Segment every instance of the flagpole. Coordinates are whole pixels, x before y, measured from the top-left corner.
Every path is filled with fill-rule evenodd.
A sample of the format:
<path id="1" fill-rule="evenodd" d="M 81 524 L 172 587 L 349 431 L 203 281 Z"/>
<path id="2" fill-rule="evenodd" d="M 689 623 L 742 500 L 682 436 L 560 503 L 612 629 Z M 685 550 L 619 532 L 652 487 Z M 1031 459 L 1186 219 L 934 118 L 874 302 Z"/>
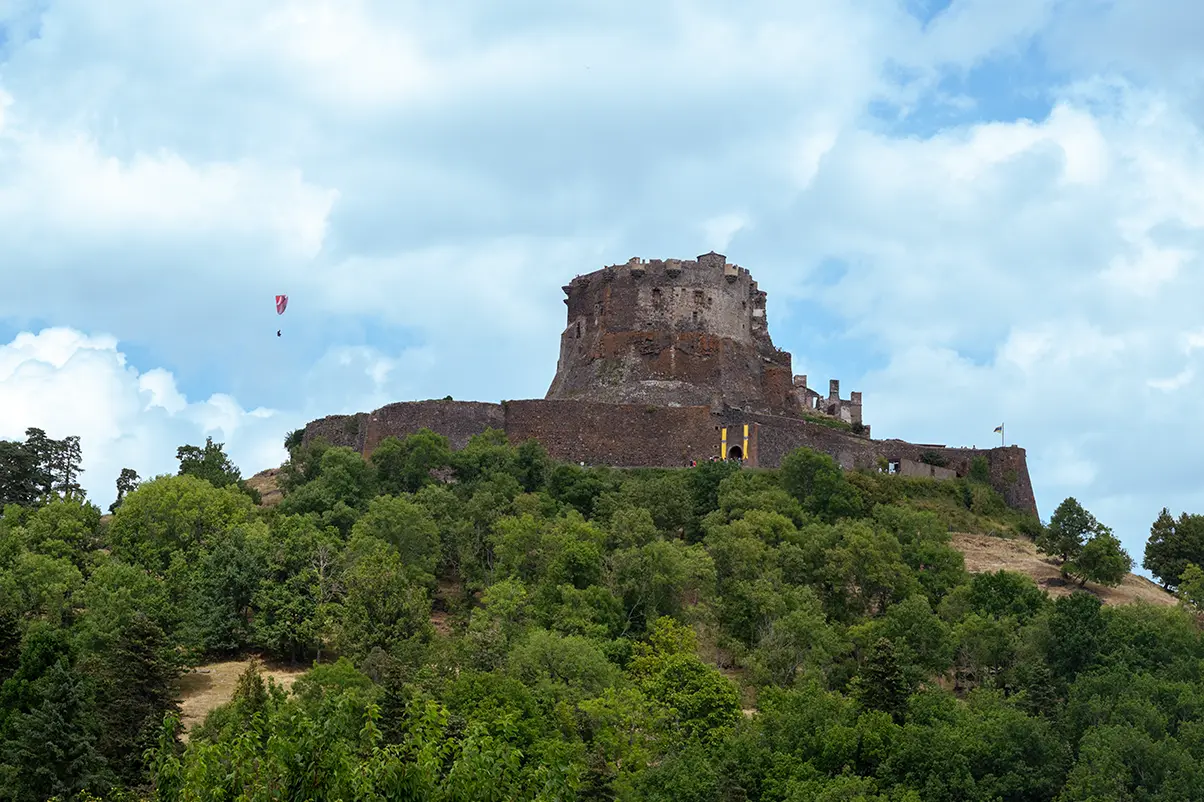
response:
<path id="1" fill-rule="evenodd" d="M 1004 447 L 1006 445 L 1005 434 L 1005 424 L 1001 424 L 1000 430 L 1001 436 L 1001 447 Z"/>

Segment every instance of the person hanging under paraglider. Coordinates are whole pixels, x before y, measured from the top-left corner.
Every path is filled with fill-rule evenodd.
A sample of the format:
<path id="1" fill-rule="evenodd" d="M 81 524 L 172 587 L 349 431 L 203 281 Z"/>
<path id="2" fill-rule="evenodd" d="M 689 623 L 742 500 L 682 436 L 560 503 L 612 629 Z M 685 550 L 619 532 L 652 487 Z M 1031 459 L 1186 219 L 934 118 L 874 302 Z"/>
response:
<path id="1" fill-rule="evenodd" d="M 276 295 L 276 308 L 278 315 L 282 315 L 287 307 L 288 301 L 288 295 Z M 282 333 L 279 328 L 277 331 L 277 337 L 281 337 Z"/>

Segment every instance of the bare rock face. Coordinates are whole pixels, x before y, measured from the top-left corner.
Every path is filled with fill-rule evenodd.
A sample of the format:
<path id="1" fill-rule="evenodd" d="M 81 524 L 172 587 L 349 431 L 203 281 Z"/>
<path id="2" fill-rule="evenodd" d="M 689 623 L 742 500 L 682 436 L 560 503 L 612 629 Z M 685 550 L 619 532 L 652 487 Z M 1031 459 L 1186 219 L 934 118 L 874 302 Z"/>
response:
<path id="1" fill-rule="evenodd" d="M 798 416 L 803 409 L 793 383 L 791 355 L 774 347 L 766 321 L 766 295 L 743 267 L 728 263 L 723 255 L 712 252 L 689 261 L 635 259 L 578 277 L 565 287 L 568 318 L 562 337 L 557 373 L 545 397 L 549 400 L 571 400 L 663 406 L 708 406 L 715 411 L 726 407 L 779 415 Z"/>

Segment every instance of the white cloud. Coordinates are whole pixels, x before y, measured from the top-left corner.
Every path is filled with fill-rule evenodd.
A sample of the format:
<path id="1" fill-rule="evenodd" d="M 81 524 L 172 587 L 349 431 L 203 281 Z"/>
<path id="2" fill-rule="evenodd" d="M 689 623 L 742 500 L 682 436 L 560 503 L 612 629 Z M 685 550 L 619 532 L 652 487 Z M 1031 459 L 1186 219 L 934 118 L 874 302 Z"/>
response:
<path id="1" fill-rule="evenodd" d="M 178 390 L 170 373 L 158 368 L 141 373 L 129 363 L 112 336 L 91 336 L 69 329 L 55 328 L 36 333 L 24 332 L 0 348 L 0 439 L 23 439 L 26 428 L 39 427 L 56 440 L 73 434 L 80 436 L 84 471 L 81 481 L 91 500 L 106 508 L 115 496 L 115 479 L 123 467 L 133 467 L 143 478 L 176 471 L 175 448 L 185 443 L 201 444 L 207 435 L 226 443 L 226 450 L 247 475 L 278 464 L 285 458 L 282 442 L 286 425 L 298 426 L 300 416 L 259 408 L 247 411 L 228 395 L 216 394 L 204 401 L 188 402 Z"/>
<path id="2" fill-rule="evenodd" d="M 0 218 L 22 227 L 28 236 L 44 236 L 47 231 L 90 237 L 118 238 L 149 233 L 155 236 L 264 232 L 275 239 L 284 253 L 297 258 L 312 258 L 320 250 L 326 233 L 327 218 L 339 193 L 306 184 L 297 169 L 275 170 L 252 163 L 222 163 L 194 166 L 173 152 L 138 153 L 127 162 L 102 152 L 95 142 L 79 135 L 57 138 L 14 132 L 0 142 L 0 157 L 6 151 L 16 168 L 0 179 Z"/>
<path id="3" fill-rule="evenodd" d="M 1204 292 L 1204 134 L 1198 109 L 1204 62 L 1195 46 L 1204 18 L 1198 3 L 956 0 L 926 25 L 905 13 L 903 0 L 651 4 L 625 0 L 587 6 L 529 0 L 502 6 L 312 0 L 278 3 L 59 0 L 0 7 L 0 301 L 0 323 L 14 340 L 0 352 L 1 393 L 17 436 L 34 419 L 86 436 L 85 449 L 114 477 L 124 461 L 172 469 L 175 446 L 212 432 L 236 445 L 248 470 L 274 464 L 284 432 L 305 419 L 415 397 L 541 397 L 555 367 L 563 285 L 574 275 L 632 257 L 689 257 L 715 247 L 751 270 L 770 297 L 772 334 L 806 373 L 824 369 L 864 393 L 876 435 L 987 446 L 998 421 L 1028 450 L 1040 504 L 1047 515 L 1065 493 L 1122 518 L 1113 522 L 1135 554 L 1162 504 L 1204 510 L 1204 499 L 1191 483 L 1204 442 L 1189 424 L 1200 359 L 1197 300 Z M 283 290 L 293 297 L 285 320 L 276 319 L 270 298 Z M 68 405 L 35 403 L 51 389 Z M 1164 466 L 1135 477 L 1125 465 Z"/>
<path id="4" fill-rule="evenodd" d="M 712 250 L 723 251 L 730 245 L 732 238 L 740 231 L 748 226 L 750 221 L 746 215 L 739 213 L 729 213 L 710 218 L 704 221 L 700 227 L 702 232 L 703 246 L 707 251 Z"/>
<path id="5" fill-rule="evenodd" d="M 1173 377 L 1162 379 L 1151 379 L 1146 382 L 1151 388 L 1165 392 L 1171 392 L 1179 390 L 1186 386 L 1194 379 L 1195 373 L 1191 367 L 1185 368 Z"/>

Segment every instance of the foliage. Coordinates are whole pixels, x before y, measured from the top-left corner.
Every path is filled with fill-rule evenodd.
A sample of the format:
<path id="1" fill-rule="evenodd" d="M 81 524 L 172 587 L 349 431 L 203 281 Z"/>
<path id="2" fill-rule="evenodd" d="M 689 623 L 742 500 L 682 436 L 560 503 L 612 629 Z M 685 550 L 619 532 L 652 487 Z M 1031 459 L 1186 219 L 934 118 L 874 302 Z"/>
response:
<path id="1" fill-rule="evenodd" d="M 1068 497 L 1061 502 L 1051 517 L 1048 526 L 1036 542 L 1037 548 L 1044 553 L 1055 556 L 1063 563 L 1075 560 L 1080 554 L 1088 538 L 1098 535 L 1111 534 L 1110 530 L 1099 522 L 1072 497 Z"/>
<path id="2" fill-rule="evenodd" d="M 719 461 L 687 469 L 633 471 L 554 464 L 536 442 L 510 444 L 501 432 L 485 432 L 458 452 L 425 432 L 382 443 L 371 458 L 291 433 L 280 505 L 256 508 L 218 443 L 186 452 L 183 475 L 125 480 L 111 521 L 53 477 L 25 475 L 32 494 L 0 515 L 0 800 L 346 799 L 481 800 L 868 800 L 886 802 L 1200 797 L 1204 736 L 1204 643 L 1190 611 L 1104 607 L 1088 592 L 1053 601 L 1028 578 L 1004 571 L 970 576 L 949 530 L 1014 534 L 1033 525 L 974 477 L 943 481 L 843 471 L 830 457 L 800 449 L 771 472 Z M 310 667 L 286 693 L 253 661 L 231 696 L 182 741 L 176 677 L 191 665 L 250 653 Z M 1063 568 L 1088 582 L 1111 581 L 1126 564 L 1107 528 L 1065 503 L 1049 527 L 1060 544 L 1073 541 Z M 1178 571 L 1183 606 L 1204 604 L 1204 573 L 1189 561 Z M 0 443 L 0 466 L 27 458 Z"/>
<path id="3" fill-rule="evenodd" d="M 1089 580 L 1102 585 L 1117 586 L 1134 565 L 1131 557 L 1124 551 L 1118 538 L 1106 531 L 1095 535 L 1086 541 L 1076 558 L 1065 566 L 1066 574 L 1080 578 L 1080 585 L 1085 585 Z"/>
<path id="4" fill-rule="evenodd" d="M 52 496 L 73 496 L 81 498 L 85 495 L 78 482 L 79 476 L 83 471 L 80 438 L 74 435 L 58 440 L 50 439 L 42 429 L 32 427 L 25 430 L 25 441 L 0 441 L 0 508 L 10 504 L 31 506 Z"/>
<path id="5" fill-rule="evenodd" d="M 990 475 L 989 466 L 986 458 L 982 455 L 978 455 L 972 458 L 969 471 L 967 476 L 970 480 L 986 484 L 990 484 Z"/>
<path id="6" fill-rule="evenodd" d="M 1168 589 L 1176 589 L 1188 564 L 1204 565 L 1204 515 L 1182 513 L 1178 519 L 1172 518 L 1168 509 L 1163 508 L 1151 527 L 1150 535 L 1145 548 L 1143 566 L 1148 570 Z"/>
<path id="7" fill-rule="evenodd" d="M 130 468 L 123 468 L 116 482 L 117 495 L 116 500 L 109 506 L 109 512 L 113 514 L 123 501 L 125 496 L 136 488 L 140 480 L 136 471 Z"/>

